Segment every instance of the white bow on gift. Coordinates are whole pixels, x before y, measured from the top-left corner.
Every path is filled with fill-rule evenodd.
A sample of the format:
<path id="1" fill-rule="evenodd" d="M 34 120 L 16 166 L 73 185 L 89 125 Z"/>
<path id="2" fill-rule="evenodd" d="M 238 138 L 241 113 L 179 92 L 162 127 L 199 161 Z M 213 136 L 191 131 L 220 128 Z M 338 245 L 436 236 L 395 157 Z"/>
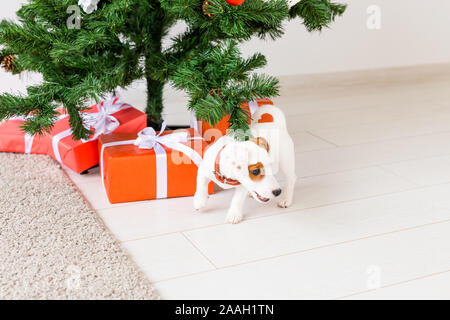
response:
<path id="1" fill-rule="evenodd" d="M 97 105 L 99 111 L 95 113 L 81 113 L 83 120 L 83 124 L 89 131 L 91 128 L 95 129 L 94 136 L 88 140 L 80 140 L 84 143 L 88 141 L 96 140 L 101 134 L 110 134 L 120 126 L 120 121 L 111 114 L 113 114 L 121 110 L 130 108 L 132 107 L 120 101 L 120 97 L 118 96 L 113 96 L 105 101 Z M 72 129 L 70 128 L 53 136 L 52 141 L 52 146 L 55 158 L 58 162 L 62 163 L 62 161 L 58 145 L 61 140 L 73 134 Z M 32 150 L 34 135 L 26 134 L 24 135 L 25 145 L 25 153 L 29 154 Z M 12 117 L 6 120 L 16 120 L 25 121 L 29 120 L 30 117 L 18 116 L 16 117 Z M 59 115 L 56 120 L 56 122 L 70 116 L 65 113 Z"/>
<path id="2" fill-rule="evenodd" d="M 100 154 L 100 171 L 103 183 L 104 183 L 103 161 L 105 148 L 113 146 L 133 144 L 137 146 L 141 149 L 152 149 L 155 151 L 156 159 L 156 185 L 157 198 L 167 198 L 167 155 L 163 146 L 181 152 L 187 156 L 198 166 L 200 165 L 202 158 L 196 150 L 182 143 L 192 140 L 203 140 L 203 137 L 189 137 L 187 131 L 174 132 L 166 135 L 162 135 L 166 128 L 166 122 L 164 121 L 162 125 L 161 131 L 157 134 L 153 128 L 149 127 L 144 129 L 138 133 L 138 138 L 135 140 L 117 141 L 104 144 L 102 146 Z"/>
<path id="3" fill-rule="evenodd" d="M 95 130 L 94 135 L 91 140 L 96 140 L 100 135 L 104 134 L 108 134 L 114 132 L 120 125 L 119 120 L 112 115 L 124 108 L 124 103 L 120 102 L 120 98 L 117 94 L 117 97 L 112 97 L 103 102 L 98 105 L 98 112 L 94 113 L 82 113 L 83 120 L 83 124 L 88 131 L 92 128 Z"/>
<path id="4" fill-rule="evenodd" d="M 153 128 L 149 127 L 144 129 L 138 133 L 138 137 L 134 144 L 141 149 L 155 149 L 162 145 L 172 148 L 179 143 L 188 141 L 188 135 L 186 131 L 180 132 L 176 132 L 166 135 L 162 135 L 166 128 L 166 121 L 164 121 L 162 125 L 161 130 L 158 135 Z"/>
<path id="5" fill-rule="evenodd" d="M 157 157 L 163 157 L 165 162 L 166 153 L 163 147 L 163 145 L 171 149 L 179 151 L 186 155 L 198 166 L 202 162 L 202 157 L 193 149 L 184 144 L 182 144 L 189 140 L 204 139 L 201 137 L 188 137 L 188 133 L 186 131 L 174 132 L 166 135 L 162 135 L 166 128 L 166 121 L 164 121 L 158 135 L 156 131 L 150 127 L 144 129 L 138 133 L 138 137 L 133 144 L 137 146 L 141 149 L 154 149 Z"/>

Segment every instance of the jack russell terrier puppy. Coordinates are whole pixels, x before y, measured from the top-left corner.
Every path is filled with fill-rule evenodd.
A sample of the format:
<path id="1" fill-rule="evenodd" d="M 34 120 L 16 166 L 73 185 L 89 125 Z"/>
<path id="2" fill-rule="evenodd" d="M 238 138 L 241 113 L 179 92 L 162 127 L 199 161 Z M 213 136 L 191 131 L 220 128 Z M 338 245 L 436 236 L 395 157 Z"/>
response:
<path id="1" fill-rule="evenodd" d="M 197 183 L 197 188 L 194 198 L 194 208 L 199 210 L 205 207 L 208 199 L 208 184 L 211 180 L 224 189 L 236 188 L 226 219 L 230 223 L 239 223 L 243 218 L 243 209 L 245 200 L 248 194 L 260 203 L 266 203 L 273 198 L 279 197 L 278 206 L 282 208 L 288 208 L 292 203 L 295 184 L 296 180 L 294 144 L 287 130 L 285 116 L 279 108 L 271 105 L 259 106 L 253 117 L 250 131 L 253 138 L 247 141 L 237 141 L 227 134 L 219 139 L 207 149 L 202 162 L 198 170 Z M 285 185 L 283 191 L 274 176 L 280 168 L 285 178 Z M 270 114 L 273 118 L 273 122 L 267 123 L 257 123 L 263 114 Z"/>

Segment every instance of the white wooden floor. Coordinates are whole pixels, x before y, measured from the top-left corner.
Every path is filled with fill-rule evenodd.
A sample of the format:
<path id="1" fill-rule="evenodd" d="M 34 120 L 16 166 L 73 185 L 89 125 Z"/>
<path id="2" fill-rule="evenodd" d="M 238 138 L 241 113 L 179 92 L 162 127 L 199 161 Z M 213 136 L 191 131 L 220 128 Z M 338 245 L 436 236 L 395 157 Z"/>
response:
<path id="1" fill-rule="evenodd" d="M 211 196 L 207 213 L 195 214 L 192 205 L 192 197 L 115 205 L 108 204 L 96 169 L 86 176 L 70 175 L 113 232 L 146 273 L 164 299 L 257 299 L 348 298 L 352 299 L 381 298 L 450 298 L 450 65 L 434 66 L 283 78 L 282 96 L 276 101 L 287 115 L 290 130 L 295 141 L 298 180 L 294 205 L 287 209 L 279 209 L 273 203 L 265 206 L 249 199 L 246 205 L 247 219 L 239 225 L 224 224 L 225 215 L 232 193 L 227 191 Z M 173 123 L 187 123 L 189 118 L 179 97 L 170 94 L 167 100 L 167 119 Z M 136 89 L 123 94 L 126 100 L 137 105 L 143 105 L 144 94 Z"/>

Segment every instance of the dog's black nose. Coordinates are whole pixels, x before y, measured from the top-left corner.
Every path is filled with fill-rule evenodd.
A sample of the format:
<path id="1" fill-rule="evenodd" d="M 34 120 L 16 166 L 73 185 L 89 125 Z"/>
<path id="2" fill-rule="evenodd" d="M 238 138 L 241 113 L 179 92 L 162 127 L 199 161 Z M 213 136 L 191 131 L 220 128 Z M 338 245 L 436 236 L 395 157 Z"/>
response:
<path id="1" fill-rule="evenodd" d="M 277 190 L 273 190 L 272 192 L 275 197 L 278 197 L 282 192 L 282 190 L 280 189 L 275 189 Z"/>

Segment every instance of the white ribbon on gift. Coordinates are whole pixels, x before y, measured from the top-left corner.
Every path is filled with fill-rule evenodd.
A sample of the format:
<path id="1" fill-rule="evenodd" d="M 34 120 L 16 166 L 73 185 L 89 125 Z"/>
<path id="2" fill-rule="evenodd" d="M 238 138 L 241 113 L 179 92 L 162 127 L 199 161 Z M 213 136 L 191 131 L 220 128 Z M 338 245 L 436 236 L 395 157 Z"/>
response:
<path id="1" fill-rule="evenodd" d="M 26 154 L 30 154 L 31 152 L 33 141 L 35 136 L 28 133 L 25 133 L 24 138 L 25 149 L 24 152 Z M 27 117 L 23 116 L 17 116 L 7 119 L 9 120 L 26 121 L 27 119 Z"/>
<path id="2" fill-rule="evenodd" d="M 95 113 L 82 113 L 83 124 L 89 131 L 91 127 L 95 129 L 94 136 L 88 140 L 82 140 L 83 143 L 97 139 L 102 134 L 107 134 L 112 133 L 121 123 L 112 115 L 119 111 L 130 108 L 132 107 L 120 101 L 119 95 L 113 96 L 97 105 L 99 111 Z M 62 161 L 58 145 L 61 140 L 73 134 L 72 128 L 63 131 L 56 135 L 52 139 L 52 146 L 55 158 L 58 162 L 62 163 Z M 25 147 L 25 154 L 31 153 L 34 136 L 27 133 L 24 135 Z M 29 118 L 22 116 L 8 118 L 8 120 L 14 120 L 27 121 Z M 63 114 L 58 116 L 56 122 L 70 116 L 67 114 Z"/>
<path id="3" fill-rule="evenodd" d="M 28 133 L 26 133 L 24 137 L 25 143 L 25 151 L 24 149 L 25 154 L 30 154 L 31 152 L 34 139 L 34 135 L 32 135 Z"/>
<path id="4" fill-rule="evenodd" d="M 32 135 L 28 133 L 25 133 L 24 138 L 25 149 L 24 152 L 26 154 L 30 154 L 32 149 L 34 139 L 35 135 Z M 8 119 L 8 121 L 11 120 L 22 121 L 26 121 L 30 118 L 22 116 L 21 116 L 15 116 L 17 117 L 12 117 Z M 63 114 L 58 116 L 56 121 L 58 121 L 67 117 L 69 116 L 67 114 Z"/>
<path id="5" fill-rule="evenodd" d="M 162 135 L 166 127 L 166 123 L 164 120 L 161 130 L 157 135 L 155 130 L 149 127 L 144 129 L 138 133 L 138 138 L 134 140 L 119 141 L 103 144 L 100 153 L 100 164 L 102 181 L 104 185 L 104 167 L 103 160 L 105 148 L 113 146 L 126 145 L 134 144 L 141 149 L 152 149 L 155 151 L 156 159 L 156 196 L 158 199 L 163 198 L 167 198 L 167 155 L 164 146 L 181 152 L 187 156 L 198 166 L 200 165 L 202 158 L 198 152 L 182 143 L 189 140 L 204 139 L 201 137 L 188 137 L 188 132 L 176 132 L 166 135 Z"/>
<path id="6" fill-rule="evenodd" d="M 258 109 L 259 106 L 257 101 L 253 100 L 248 103 L 250 112 L 251 115 L 253 116 Z"/>
<path id="7" fill-rule="evenodd" d="M 89 131 L 91 127 L 95 129 L 94 136 L 88 140 L 82 139 L 82 143 L 84 143 L 95 140 L 102 134 L 108 134 L 113 132 L 121 123 L 112 114 L 125 109 L 131 108 L 131 106 L 127 105 L 120 101 L 119 95 L 113 96 L 97 105 L 98 112 L 94 113 L 82 113 L 83 124 Z M 62 163 L 62 159 L 60 153 L 58 145 L 61 140 L 73 134 L 72 128 L 70 128 L 56 135 L 52 139 L 52 145 L 55 157 L 58 162 Z"/>
<path id="8" fill-rule="evenodd" d="M 190 128 L 192 128 L 196 131 L 202 134 L 199 129 L 198 123 L 198 119 L 196 118 L 195 113 L 193 110 L 191 110 L 190 115 Z"/>
<path id="9" fill-rule="evenodd" d="M 116 130 L 120 126 L 120 122 L 112 115 L 120 111 L 131 107 L 125 104 L 120 101 L 119 94 L 115 98 L 114 96 L 99 104 L 98 105 L 98 112 L 94 113 L 82 113 L 83 123 L 84 127 L 89 130 L 92 128 L 95 130 L 94 135 L 90 140 L 96 140 L 100 135 L 105 134 L 109 134 Z"/>

